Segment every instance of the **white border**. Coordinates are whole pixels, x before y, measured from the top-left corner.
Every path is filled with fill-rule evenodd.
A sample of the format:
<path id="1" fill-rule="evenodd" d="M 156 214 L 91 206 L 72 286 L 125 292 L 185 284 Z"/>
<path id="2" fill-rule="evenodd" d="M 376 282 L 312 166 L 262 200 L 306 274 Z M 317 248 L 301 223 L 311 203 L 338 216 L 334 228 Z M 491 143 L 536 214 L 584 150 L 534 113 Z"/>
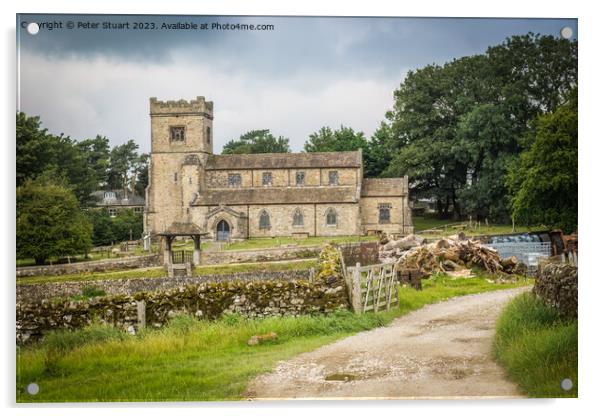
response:
<path id="1" fill-rule="evenodd" d="M 545 413 L 549 415 L 589 414 L 594 412 L 600 381 L 600 319 L 602 312 L 597 308 L 602 287 L 602 272 L 594 268 L 596 256 L 600 257 L 602 231 L 600 226 L 599 175 L 600 136 L 599 132 L 600 84 L 600 39 L 601 15 L 596 10 L 593 2 L 558 1 L 530 2 L 523 0 L 503 0 L 495 3 L 469 0 L 388 2 L 378 0 L 364 1 L 338 1 L 310 0 L 290 2 L 233 0 L 192 2 L 184 0 L 129 2 L 123 0 L 83 1 L 56 0 L 52 2 L 28 0 L 16 3 L 8 1 L 2 2 L 2 45 L 4 50 L 1 68 L 5 95 L 1 101 L 4 132 L 2 139 L 3 172 L 0 191 L 3 196 L 3 237 L 2 264 L 5 272 L 2 276 L 2 351 L 3 359 L 1 383 L 2 404 L 8 415 L 81 415 L 82 411 L 77 404 L 36 407 L 15 406 L 14 359 L 14 217 L 14 185 L 15 171 L 14 152 L 16 52 L 15 47 L 15 13 L 86 13 L 286 15 L 385 16 L 526 17 L 559 17 L 579 19 L 580 136 L 579 179 L 581 191 L 579 196 L 580 252 L 581 283 L 580 288 L 580 351 L 579 382 L 580 398 L 575 400 L 470 401 L 366 402 L 362 401 L 326 402 L 220 403 L 158 404 L 146 405 L 134 404 L 86 405 L 86 413 L 92 415 L 131 414 L 144 405 L 144 414 L 185 413 L 229 414 L 243 412 L 254 415 L 305 415 L 309 412 L 363 414 L 376 405 L 381 412 L 459 415 L 505 415 L 517 413 Z"/>

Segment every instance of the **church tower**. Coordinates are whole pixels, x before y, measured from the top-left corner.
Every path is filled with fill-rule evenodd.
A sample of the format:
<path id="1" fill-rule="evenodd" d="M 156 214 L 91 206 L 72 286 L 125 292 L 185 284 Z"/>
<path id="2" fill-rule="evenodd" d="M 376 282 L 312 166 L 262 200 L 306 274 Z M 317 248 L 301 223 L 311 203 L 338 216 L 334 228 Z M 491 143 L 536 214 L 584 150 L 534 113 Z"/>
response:
<path id="1" fill-rule="evenodd" d="M 207 101 L 201 95 L 192 100 L 160 101 L 154 97 L 150 97 L 151 141 L 151 156 L 149 178 L 146 200 L 145 233 L 163 232 L 174 222 L 190 222 L 190 204 L 199 190 L 203 175 L 203 166 L 208 155 L 213 153 L 213 102 Z"/>

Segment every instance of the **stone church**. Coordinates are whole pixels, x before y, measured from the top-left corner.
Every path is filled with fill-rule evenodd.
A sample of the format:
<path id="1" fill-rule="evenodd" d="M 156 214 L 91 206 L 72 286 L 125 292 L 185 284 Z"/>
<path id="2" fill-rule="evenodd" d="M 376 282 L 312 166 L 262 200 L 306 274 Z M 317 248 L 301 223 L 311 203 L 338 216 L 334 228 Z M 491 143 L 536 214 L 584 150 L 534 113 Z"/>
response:
<path id="1" fill-rule="evenodd" d="M 151 156 L 144 222 L 146 234 L 151 236 L 186 235 L 195 233 L 204 238 L 227 240 L 281 236 L 336 236 L 363 235 L 383 231 L 396 235 L 410 234 L 413 230 L 408 201 L 408 177 L 379 179 L 363 178 L 362 151 L 318 153 L 225 155 L 213 155 L 213 103 L 200 96 L 191 101 L 159 101 L 155 98 L 150 98 L 151 138 Z"/>

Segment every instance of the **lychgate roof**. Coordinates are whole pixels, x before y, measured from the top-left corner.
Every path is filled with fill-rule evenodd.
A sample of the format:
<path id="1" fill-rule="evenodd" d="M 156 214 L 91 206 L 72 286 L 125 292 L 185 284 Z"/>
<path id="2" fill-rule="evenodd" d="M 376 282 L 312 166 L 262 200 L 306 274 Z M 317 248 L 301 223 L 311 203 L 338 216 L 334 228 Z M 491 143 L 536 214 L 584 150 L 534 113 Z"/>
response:
<path id="1" fill-rule="evenodd" d="M 178 235 L 182 236 L 189 235 L 202 235 L 206 234 L 195 224 L 188 222 L 173 222 L 168 228 L 167 230 L 162 233 L 158 233 L 161 235 Z"/>
<path id="2" fill-rule="evenodd" d="M 247 154 L 223 155 L 209 155 L 205 169 L 212 170 L 262 169 L 301 168 L 356 168 L 361 167 L 362 161 L 362 153 L 359 151 L 333 152 L 286 153 Z"/>

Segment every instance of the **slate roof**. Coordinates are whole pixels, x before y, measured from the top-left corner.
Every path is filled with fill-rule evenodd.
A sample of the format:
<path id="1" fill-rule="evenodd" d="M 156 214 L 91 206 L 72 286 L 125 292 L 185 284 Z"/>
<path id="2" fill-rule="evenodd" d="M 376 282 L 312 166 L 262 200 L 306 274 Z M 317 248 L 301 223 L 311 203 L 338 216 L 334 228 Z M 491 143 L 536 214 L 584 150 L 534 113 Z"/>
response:
<path id="1" fill-rule="evenodd" d="M 94 201 L 97 206 L 145 206 L 145 198 L 141 196 L 134 194 L 128 192 L 127 199 L 124 199 L 124 190 L 101 190 L 91 193 L 90 195 Z M 110 192 L 114 193 L 116 199 L 111 199 L 105 198 L 105 194 Z"/>
<path id="2" fill-rule="evenodd" d="M 376 196 L 403 196 L 407 195 L 407 190 L 405 190 L 404 182 L 404 178 L 363 178 L 362 184 L 361 197 Z"/>
<path id="3" fill-rule="evenodd" d="M 249 154 L 223 155 L 209 155 L 205 169 L 210 170 L 262 169 L 303 168 L 357 168 L 362 166 L 362 153 L 359 151 L 333 152 L 284 153 Z"/>
<path id="4" fill-rule="evenodd" d="M 198 226 L 192 223 L 188 222 L 173 222 L 168 228 L 167 230 L 162 233 L 159 233 L 159 235 L 203 235 L 207 234 L 201 230 Z"/>
<path id="5" fill-rule="evenodd" d="M 358 189 L 354 186 L 341 186 L 337 187 L 285 187 L 263 188 L 244 188 L 212 189 L 201 191 L 192 205 L 211 206 L 223 204 L 228 205 L 265 204 L 294 204 L 317 203 L 353 203 L 358 202 Z"/>

